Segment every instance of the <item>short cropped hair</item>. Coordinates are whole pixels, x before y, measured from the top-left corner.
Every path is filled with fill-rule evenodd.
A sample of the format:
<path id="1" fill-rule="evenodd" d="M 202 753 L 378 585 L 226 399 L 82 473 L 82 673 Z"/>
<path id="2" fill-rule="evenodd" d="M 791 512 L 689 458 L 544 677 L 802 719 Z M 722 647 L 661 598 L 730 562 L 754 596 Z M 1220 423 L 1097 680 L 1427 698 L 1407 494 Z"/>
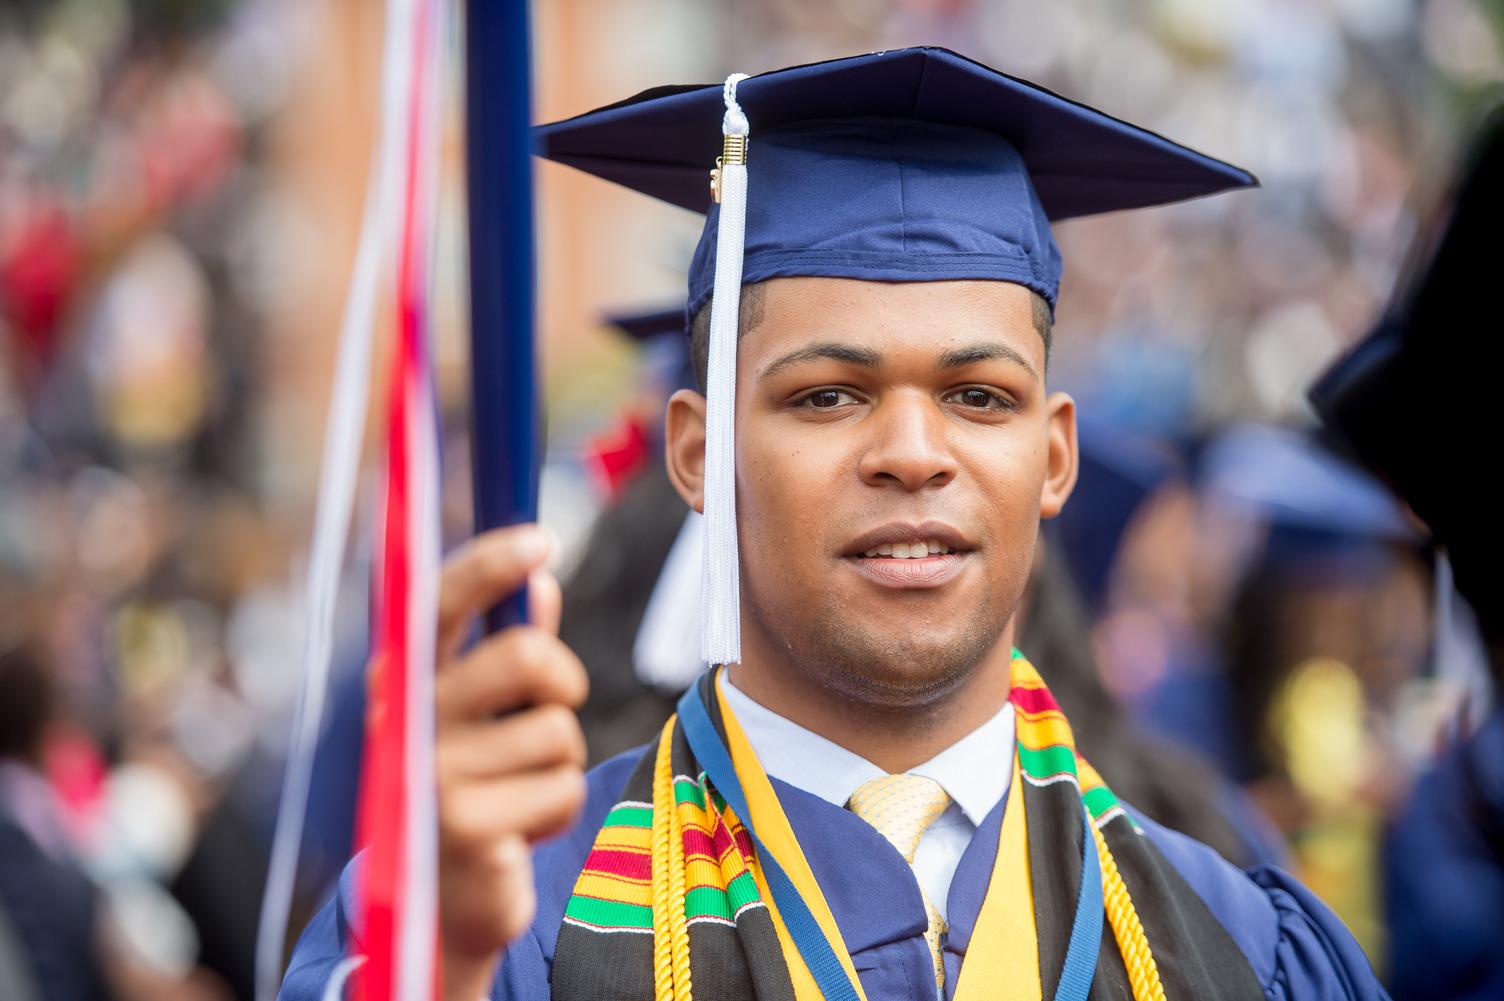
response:
<path id="1" fill-rule="evenodd" d="M 693 318 L 689 333 L 692 364 L 701 390 L 705 390 L 707 381 L 710 317 L 710 304 L 708 301 Z M 740 336 L 760 323 L 763 317 L 765 288 L 762 283 L 752 283 L 743 287 L 740 302 L 738 330 Z M 1047 301 L 1031 289 L 1032 321 L 1044 342 L 1046 363 L 1049 358 L 1052 342 L 1053 313 Z"/>

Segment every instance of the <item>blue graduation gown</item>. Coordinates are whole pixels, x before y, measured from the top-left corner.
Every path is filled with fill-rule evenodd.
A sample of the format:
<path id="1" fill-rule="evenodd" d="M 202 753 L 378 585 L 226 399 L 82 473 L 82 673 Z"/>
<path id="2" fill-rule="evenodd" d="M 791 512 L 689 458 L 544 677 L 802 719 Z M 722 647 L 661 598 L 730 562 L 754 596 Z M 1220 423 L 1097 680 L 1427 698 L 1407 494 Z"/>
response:
<path id="1" fill-rule="evenodd" d="M 1167 859 L 1193 887 L 1243 951 L 1270 1001 L 1329 1001 L 1386 998 L 1363 953 L 1335 916 L 1309 892 L 1278 869 L 1263 867 L 1244 873 L 1198 842 L 1142 819 L 1141 823 Z M 923 937 L 926 917 L 918 886 L 906 862 L 880 834 L 853 814 L 775 779 L 774 787 L 845 940 L 869 1001 L 929 1001 L 935 996 L 932 964 Z M 535 849 L 534 862 L 538 904 L 534 926 L 508 949 L 492 992 L 495 1001 L 541 1001 L 549 996 L 550 971 L 565 908 L 596 834 L 643 752 L 640 748 L 607 761 L 588 774 L 589 793 L 583 817 L 574 830 Z M 343 874 L 338 891 L 310 924 L 297 945 L 279 997 L 283 1001 L 319 1001 L 332 969 L 348 952 L 355 862 Z M 948 899 L 947 993 L 953 989 L 993 867 L 1005 803 L 1000 802 L 986 819 L 959 864 Z"/>
<path id="2" fill-rule="evenodd" d="M 1500 706 L 1470 741 L 1452 749 L 1418 782 L 1409 803 L 1396 820 L 1385 845 L 1386 915 L 1390 925 L 1389 968 L 1395 996 L 1405 1001 L 1490 1001 L 1504 997 L 1504 708 Z"/>

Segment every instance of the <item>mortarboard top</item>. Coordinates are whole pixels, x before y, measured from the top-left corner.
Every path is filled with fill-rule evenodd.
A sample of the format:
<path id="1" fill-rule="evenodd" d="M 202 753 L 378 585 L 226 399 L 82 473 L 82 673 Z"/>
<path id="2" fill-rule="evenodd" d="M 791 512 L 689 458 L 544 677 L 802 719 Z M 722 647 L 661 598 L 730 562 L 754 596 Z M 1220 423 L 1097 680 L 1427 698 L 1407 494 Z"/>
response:
<path id="1" fill-rule="evenodd" d="M 941 48 L 911 48 L 839 59 L 770 72 L 741 81 L 736 94 L 751 124 L 744 283 L 785 275 L 817 275 L 891 281 L 991 278 L 1024 283 L 1054 303 L 1061 263 L 1048 224 L 1066 218 L 1180 201 L 1258 183 L 1249 172 Z M 663 87 L 537 130 L 541 155 L 710 217 L 690 274 L 690 312 L 695 312 L 710 295 L 718 214 L 709 194 L 708 173 L 721 149 L 722 85 Z"/>

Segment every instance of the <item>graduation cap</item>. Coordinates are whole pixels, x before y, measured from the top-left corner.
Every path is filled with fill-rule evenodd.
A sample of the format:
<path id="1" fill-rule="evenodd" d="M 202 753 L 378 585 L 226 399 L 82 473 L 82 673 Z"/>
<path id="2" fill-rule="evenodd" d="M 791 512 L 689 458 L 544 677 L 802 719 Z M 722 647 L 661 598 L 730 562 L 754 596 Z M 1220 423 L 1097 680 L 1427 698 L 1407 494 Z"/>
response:
<path id="1" fill-rule="evenodd" d="M 1314 431 L 1250 424 L 1232 426 L 1206 445 L 1200 453 L 1198 485 L 1202 496 L 1222 512 L 1263 525 L 1267 531 L 1257 555 L 1264 565 L 1282 569 L 1312 580 L 1342 581 L 1367 579 L 1392 561 L 1392 548 L 1418 545 L 1422 540 L 1400 504 L 1384 485 Z"/>
<path id="2" fill-rule="evenodd" d="M 739 590 L 732 463 L 736 329 L 741 285 L 781 276 L 818 276 L 884 281 L 999 279 L 1029 287 L 1054 306 L 1062 264 L 1049 224 L 1066 218 L 1179 201 L 1257 183 L 1248 172 L 945 49 L 907 48 L 800 66 L 755 76 L 733 75 L 722 85 L 664 87 L 537 130 L 541 155 L 708 216 L 689 271 L 689 316 L 712 301 L 707 383 L 705 656 L 711 664 L 739 661 Z"/>
<path id="3" fill-rule="evenodd" d="M 679 388 L 694 388 L 697 382 L 687 340 L 684 336 L 686 319 L 682 304 L 667 305 L 659 303 L 658 307 L 634 311 L 611 311 L 602 317 L 605 323 L 628 339 L 641 350 L 641 365 L 644 382 L 668 394 Z M 661 426 L 655 428 L 655 442 L 661 447 Z"/>
<path id="4" fill-rule="evenodd" d="M 1305 431 L 1249 423 L 1231 428 L 1206 446 L 1200 455 L 1200 484 L 1204 493 L 1218 503 L 1254 515 L 1272 523 L 1337 537 L 1383 541 L 1412 541 L 1416 532 L 1391 494 L 1375 478 L 1325 446 L 1317 436 Z"/>
<path id="5" fill-rule="evenodd" d="M 643 311 L 607 313 L 603 318 L 607 324 L 624 334 L 632 340 L 641 343 L 668 334 L 682 333 L 684 329 L 684 309 L 680 306 L 674 306 Z"/>
<path id="6" fill-rule="evenodd" d="M 1504 551 L 1496 490 L 1499 373 L 1504 367 L 1504 347 L 1497 324 L 1499 230 L 1504 221 L 1504 110 L 1496 110 L 1476 139 L 1449 208 L 1423 238 L 1399 290 L 1372 332 L 1314 384 L 1309 397 L 1325 424 L 1343 438 L 1360 460 L 1387 482 L 1430 527 L 1451 558 L 1458 590 L 1474 605 L 1481 625 L 1499 643 L 1504 643 L 1504 589 L 1498 570 Z"/>

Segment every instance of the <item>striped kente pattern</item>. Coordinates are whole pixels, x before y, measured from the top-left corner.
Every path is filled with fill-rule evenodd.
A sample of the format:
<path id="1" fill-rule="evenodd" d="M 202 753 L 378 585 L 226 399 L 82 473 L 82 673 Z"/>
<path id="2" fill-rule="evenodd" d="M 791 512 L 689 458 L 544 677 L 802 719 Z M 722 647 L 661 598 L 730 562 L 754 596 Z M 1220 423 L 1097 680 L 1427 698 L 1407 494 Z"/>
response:
<path id="1" fill-rule="evenodd" d="M 711 789 L 702 772 L 696 780 L 684 775 L 675 776 L 674 795 L 682 830 L 686 873 L 685 914 L 690 923 L 707 922 L 731 925 L 744 910 L 763 907 L 752 870 L 753 848 L 743 825 Z M 608 813 L 565 911 L 565 922 L 598 933 L 652 933 L 651 838 L 653 811 L 651 802 L 621 801 Z"/>
<path id="2" fill-rule="evenodd" d="M 1062 781 L 1072 782 L 1081 790 L 1082 798 L 1097 828 L 1118 817 L 1125 817 L 1133 823 L 1100 775 L 1076 750 L 1070 726 L 1059 706 L 1032 664 L 1017 654 L 1013 666 L 1010 700 L 1015 707 L 1020 765 L 1026 780 L 1039 787 Z"/>

